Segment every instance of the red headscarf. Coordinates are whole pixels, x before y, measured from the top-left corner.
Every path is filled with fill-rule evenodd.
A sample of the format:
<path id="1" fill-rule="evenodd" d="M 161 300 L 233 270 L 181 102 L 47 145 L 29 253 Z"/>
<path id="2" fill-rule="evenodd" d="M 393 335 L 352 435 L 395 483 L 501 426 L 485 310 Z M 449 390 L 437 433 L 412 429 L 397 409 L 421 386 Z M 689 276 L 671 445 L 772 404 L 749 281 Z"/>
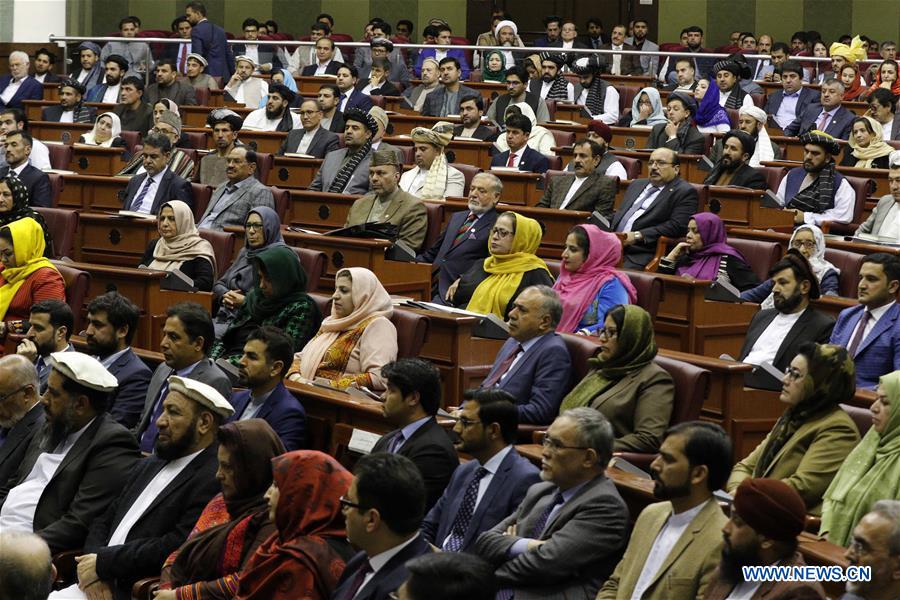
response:
<path id="1" fill-rule="evenodd" d="M 556 331 L 567 333 L 575 332 L 584 314 L 604 284 L 614 278 L 618 279 L 625 289 L 632 304 L 636 301 L 636 291 L 628 277 L 615 269 L 622 257 L 622 244 L 614 234 L 603 231 L 595 225 L 587 224 L 577 226 L 586 233 L 589 241 L 588 253 L 580 269 L 575 272 L 569 272 L 563 264 L 560 275 L 554 286 L 563 305 L 563 315 Z"/>
<path id="2" fill-rule="evenodd" d="M 714 281 L 717 277 L 722 257 L 727 256 L 732 256 L 746 263 L 740 252 L 726 243 L 726 233 L 724 224 L 718 216 L 709 212 L 694 214 L 691 219 L 695 220 L 703 245 L 699 251 L 691 253 L 689 263 L 677 270 L 677 275 L 689 275 L 697 279 Z"/>
<path id="3" fill-rule="evenodd" d="M 882 66 L 880 65 L 876 72 L 874 82 L 867 92 L 870 94 L 881 87 L 882 80 L 881 79 L 881 74 Z M 890 90 L 895 97 L 900 96 L 900 73 L 898 73 L 898 77 L 892 82 Z M 896 61 L 890 61 L 894 66 L 896 71 L 898 69 L 898 65 Z"/>
<path id="4" fill-rule="evenodd" d="M 280 495 L 276 509 L 276 532 L 259 547 L 241 574 L 236 599 L 292 600 L 296 599 L 327 600 L 333 591 L 345 566 L 344 561 L 327 545 L 326 537 L 345 538 L 345 524 L 339 500 L 349 489 L 353 476 L 330 456 L 317 451 L 301 451 L 287 453 L 272 460 L 274 480 Z"/>
<path id="5" fill-rule="evenodd" d="M 861 95 L 866 92 L 866 88 L 857 68 L 856 65 L 848 65 L 842 66 L 841 73 L 844 69 L 852 67 L 855 72 L 855 78 L 850 88 L 846 89 L 842 97 L 843 101 L 857 101 Z"/>

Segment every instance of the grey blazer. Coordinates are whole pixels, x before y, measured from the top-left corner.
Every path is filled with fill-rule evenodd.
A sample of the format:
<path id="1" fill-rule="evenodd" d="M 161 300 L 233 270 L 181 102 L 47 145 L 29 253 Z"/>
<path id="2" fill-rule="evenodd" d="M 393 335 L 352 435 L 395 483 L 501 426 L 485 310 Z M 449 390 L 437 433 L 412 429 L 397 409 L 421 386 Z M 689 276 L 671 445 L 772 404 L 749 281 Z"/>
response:
<path id="1" fill-rule="evenodd" d="M 319 126 L 306 152 L 308 154 L 320 159 L 324 158 L 326 154 L 339 148 L 339 135 Z M 286 139 L 282 144 L 277 154 L 282 155 L 289 152 L 292 153 L 296 152 L 299 145 L 306 133 L 305 129 L 299 128 L 290 131 Z"/>
<path id="2" fill-rule="evenodd" d="M 613 206 L 617 189 L 615 179 L 592 171 L 576 192 L 565 210 L 591 211 L 597 211 L 604 215 L 607 219 L 611 219 L 614 212 Z M 536 206 L 546 208 L 559 209 L 576 178 L 574 174 L 570 175 L 559 175 L 551 177 L 544 194 Z"/>
<path id="3" fill-rule="evenodd" d="M 243 226 L 251 209 L 256 207 L 263 206 L 275 209 L 274 197 L 270 189 L 255 178 L 251 176 L 251 181 L 240 188 L 226 200 L 224 205 L 210 226 L 205 228 L 222 231 L 226 225 Z M 215 190 L 202 218 L 198 221 L 198 225 L 216 208 L 226 189 L 228 182 L 224 182 Z"/>
<path id="4" fill-rule="evenodd" d="M 323 163 L 309 187 L 310 191 L 328 191 L 331 184 L 334 180 L 347 154 L 347 148 L 342 148 L 328 153 L 325 157 Z M 351 195 L 365 195 L 369 190 L 369 169 L 372 153 L 368 152 L 350 178 L 345 188 L 341 193 Z"/>
<path id="5" fill-rule="evenodd" d="M 870 215 L 862 225 L 857 229 L 856 234 L 865 233 L 865 234 L 878 235 L 884 221 L 895 201 L 892 195 L 888 194 L 880 198 L 876 206 Z"/>
<path id="6" fill-rule="evenodd" d="M 496 567 L 496 575 L 501 588 L 513 588 L 515 600 L 593 600 L 602 584 L 614 570 L 627 542 L 629 511 L 612 482 L 602 474 L 586 483 L 548 521 L 538 539 L 548 541 L 538 550 L 527 551 L 513 558 L 507 557 L 511 546 L 520 539 L 532 536 L 535 523 L 552 501 L 558 489 L 554 483 L 543 482 L 532 485 L 516 512 L 479 536 L 474 551 Z M 505 534 L 508 526 L 517 524 L 519 536 Z"/>

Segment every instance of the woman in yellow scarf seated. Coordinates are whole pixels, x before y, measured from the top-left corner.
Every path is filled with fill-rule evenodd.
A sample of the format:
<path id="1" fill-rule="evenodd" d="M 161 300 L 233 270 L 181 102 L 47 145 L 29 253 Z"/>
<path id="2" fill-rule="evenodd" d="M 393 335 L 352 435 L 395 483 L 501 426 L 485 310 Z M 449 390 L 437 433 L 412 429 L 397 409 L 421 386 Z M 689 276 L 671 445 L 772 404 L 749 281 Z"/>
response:
<path id="1" fill-rule="evenodd" d="M 535 285 L 553 286 L 553 279 L 545 262 L 535 255 L 542 238 L 542 230 L 538 221 L 510 211 L 502 214 L 498 217 L 490 234 L 489 243 L 490 256 L 482 261 L 477 262 L 448 289 L 446 300 L 452 306 L 465 308 L 470 311 L 485 314 L 492 313 L 505 320 L 516 298 L 523 289 Z"/>
<path id="2" fill-rule="evenodd" d="M 65 284 L 63 278 L 51 262 L 44 257 L 45 245 L 44 232 L 40 224 L 29 216 L 10 223 L 0 228 L 0 292 L 0 337 L 6 336 L 12 322 L 28 319 L 32 305 L 43 300 L 56 300 L 65 301 Z"/>

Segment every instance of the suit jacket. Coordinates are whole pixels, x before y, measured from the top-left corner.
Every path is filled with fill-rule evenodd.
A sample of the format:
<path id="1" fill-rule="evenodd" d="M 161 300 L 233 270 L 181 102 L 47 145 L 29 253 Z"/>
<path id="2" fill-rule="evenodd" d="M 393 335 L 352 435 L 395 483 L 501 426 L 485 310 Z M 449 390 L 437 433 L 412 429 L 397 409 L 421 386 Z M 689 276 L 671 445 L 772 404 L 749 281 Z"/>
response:
<path id="1" fill-rule="evenodd" d="M 457 232 L 468 217 L 469 211 L 459 211 L 451 215 L 447 226 L 431 248 L 417 256 L 418 261 L 432 263 L 432 272 L 438 271 L 438 285 L 433 291 L 433 301 L 441 303 L 451 285 L 476 262 L 489 256 L 488 241 L 490 233 L 498 215 L 495 209 L 491 209 L 479 218 L 464 240 L 453 248 L 453 244 Z"/>
<path id="2" fill-rule="evenodd" d="M 170 86 L 163 88 L 157 83 L 150 84 L 147 88 L 143 97 L 145 102 L 154 105 L 161 99 L 168 98 L 180 106 L 187 105 L 197 105 L 196 91 L 192 85 L 187 81 L 183 79 L 177 79 Z"/>
<path id="3" fill-rule="evenodd" d="M 659 55 L 645 55 L 638 56 L 643 74 L 652 76 L 656 78 L 659 68 Z M 646 52 L 659 51 L 659 46 L 655 43 L 645 38 L 640 49 Z M 633 37 L 629 37 L 625 39 L 625 43 L 631 45 L 636 49 Z"/>
<path id="4" fill-rule="evenodd" d="M 344 63 L 334 60 L 333 60 L 326 66 L 325 73 L 327 75 L 336 75 L 339 68 L 345 65 Z M 305 66 L 302 70 L 301 75 L 310 77 L 315 75 L 319 64 L 312 64 Z"/>
<path id="5" fill-rule="evenodd" d="M 193 208 L 193 191 L 190 183 L 167 168 L 157 188 L 150 211 L 150 213 L 156 215 L 159 211 L 162 204 L 171 200 L 181 200 Z M 132 205 L 149 175 L 145 172 L 131 177 L 126 187 L 123 205 L 123 210 L 137 210 Z"/>
<path id="6" fill-rule="evenodd" d="M 666 124 L 663 122 L 653 126 L 647 142 L 647 149 L 652 149 L 664 147 L 685 154 L 703 154 L 705 147 L 705 136 L 693 125 L 689 126 L 683 140 L 677 137 L 670 140 L 665 130 Z"/>
<path id="7" fill-rule="evenodd" d="M 878 235 L 891 208 L 896 202 L 891 194 L 887 194 L 880 198 L 876 206 L 864 223 L 857 229 L 856 234 L 863 233 L 874 235 Z"/>
<path id="8" fill-rule="evenodd" d="M 92 522 L 85 544 L 85 553 L 97 553 L 96 569 L 99 577 L 112 585 L 115 598 L 122 600 L 130 599 L 132 586 L 137 580 L 157 575 L 168 555 L 183 544 L 207 503 L 221 490 L 215 476 L 218 465 L 216 444 L 211 444 L 190 461 L 181 471 L 153 500 L 137 521 L 132 525 L 123 544 L 108 546 L 110 538 L 131 507 L 142 498 L 148 484 L 169 463 L 154 455 L 139 462 L 127 482 L 101 517 Z"/>
<path id="9" fill-rule="evenodd" d="M 23 108 L 22 100 L 43 100 L 43 85 L 31 76 L 26 76 L 19 87 L 7 103 L 0 100 L 0 109 L 7 108 Z M 12 80 L 12 75 L 5 75 L 0 78 L 0 93 L 6 90 Z"/>
<path id="10" fill-rule="evenodd" d="M 339 149 L 339 138 L 337 134 L 320 127 L 314 135 L 306 153 L 322 160 L 327 153 Z M 299 145 L 306 133 L 305 129 L 299 128 L 290 131 L 286 139 L 282 144 L 277 154 L 282 155 L 288 152 L 292 153 L 296 152 Z"/>
<path id="11" fill-rule="evenodd" d="M 642 600 L 667 600 L 671 598 L 701 598 L 720 560 L 723 538 L 720 530 L 728 520 L 715 500 L 710 498 L 684 531 L 641 596 Z M 636 522 L 624 555 L 611 576 L 603 585 L 596 600 L 612 600 L 632 597 L 635 588 L 658 535 L 673 512 L 671 501 L 649 504 L 641 513 Z"/>
<path id="12" fill-rule="evenodd" d="M 349 596 L 349 590 L 357 576 L 358 572 L 368 557 L 365 552 L 359 552 L 348 561 L 335 589 L 330 598 L 334 600 L 387 600 L 390 594 L 398 589 L 409 577 L 409 573 L 405 565 L 409 560 L 430 552 L 430 548 L 421 534 L 417 534 L 413 541 L 390 559 L 354 596 Z"/>
<path id="13" fill-rule="evenodd" d="M 125 352 L 112 363 L 108 370 L 118 381 L 118 388 L 111 393 L 108 403 L 108 410 L 113 418 L 128 429 L 133 429 L 141 415 L 152 373 L 150 369 L 129 347 Z"/>
<path id="14" fill-rule="evenodd" d="M 799 136 L 809 131 L 817 128 L 817 121 L 823 109 L 819 102 L 808 104 L 802 112 L 797 112 L 797 118 L 787 127 L 783 129 L 786 136 Z M 825 132 L 833 137 L 844 140 L 848 140 L 853 120 L 858 116 L 841 105 L 825 127 Z"/>
<path id="15" fill-rule="evenodd" d="M 191 35 L 192 51 L 205 57 L 208 62 L 207 73 L 212 76 L 221 76 L 226 82 L 234 72 L 234 56 L 227 42 L 227 36 L 222 28 L 205 19 L 192 27 Z"/>
<path id="16" fill-rule="evenodd" d="M 340 148 L 326 154 L 322 164 L 309 187 L 313 191 L 328 191 L 338 172 L 347 154 L 348 148 Z M 351 195 L 359 195 L 366 194 L 369 189 L 369 167 L 373 153 L 369 152 L 363 159 L 348 181 L 344 189 L 341 193 Z"/>
<path id="17" fill-rule="evenodd" d="M 104 80 L 105 70 L 105 65 L 102 61 L 98 60 L 92 68 L 88 77 L 84 80 L 83 84 L 86 91 L 90 91 L 95 86 L 100 84 Z M 80 76 L 83 70 L 80 67 L 72 73 L 71 78 L 77 80 Z"/>
<path id="18" fill-rule="evenodd" d="M 345 112 L 353 108 L 357 108 L 367 113 L 372 108 L 373 104 L 371 98 L 367 95 L 352 87 L 348 95 L 348 99 L 346 104 L 341 112 Z"/>
<path id="19" fill-rule="evenodd" d="M 558 412 L 562 399 L 570 389 L 572 384 L 572 372 L 571 357 L 562 337 L 553 331 L 540 337 L 510 369 L 505 377 L 494 386 L 511 394 L 515 399 L 518 406 L 519 423 L 537 424 L 544 425 L 551 423 Z M 508 338 L 498 353 L 491 370 L 485 380 L 493 378 L 505 359 L 518 348 L 519 342 L 513 338 Z"/>
<path id="20" fill-rule="evenodd" d="M 521 171 L 537 173 L 545 173 L 549 168 L 549 159 L 544 155 L 528 146 L 525 146 L 523 152 L 518 168 Z M 491 167 L 498 166 L 505 167 L 508 162 L 510 154 L 510 150 L 494 155 L 491 162 Z"/>
<path id="21" fill-rule="evenodd" d="M 410 459 L 419 469 L 424 479 L 427 497 L 426 510 L 430 509 L 440 498 L 459 462 L 458 456 L 448 434 L 432 416 L 406 440 L 396 453 Z M 373 447 L 372 453 L 388 452 L 393 441 L 400 433 L 399 429 L 383 435 Z"/>
<path id="22" fill-rule="evenodd" d="M 90 89 L 84 96 L 84 102 L 102 102 L 104 96 L 108 88 L 108 84 L 102 83 L 97 85 Z"/>
<path id="23" fill-rule="evenodd" d="M 288 452 L 306 447 L 306 413 L 300 401 L 288 391 L 283 384 L 279 383 L 260 407 L 254 417 L 265 420 L 279 436 Z M 230 398 L 235 412 L 228 422 L 239 420 L 250 401 L 250 390 L 238 391 Z"/>
<path id="24" fill-rule="evenodd" d="M 827 597 L 820 583 L 816 582 L 782 581 L 765 581 L 757 589 L 755 593 L 751 596 L 751 600 L 821 600 Z M 713 572 L 703 600 L 725 600 L 730 594 L 734 586 L 725 581 L 718 568 Z M 802 566 L 806 564 L 800 553 L 796 552 L 790 559 L 779 563 L 787 567 Z"/>
<path id="25" fill-rule="evenodd" d="M 900 304 L 895 302 L 877 322 L 869 333 L 860 342 L 853 357 L 856 369 L 856 382 L 858 388 L 873 388 L 878 385 L 879 378 L 900 368 L 900 314 Z M 854 332 L 863 315 L 864 305 L 855 305 L 840 312 L 830 338 L 830 343 L 848 348 Z"/>
<path id="26" fill-rule="evenodd" d="M 336 110 L 328 130 L 332 132 L 337 134 L 344 133 L 345 126 L 343 115 L 340 111 Z"/>
<path id="27" fill-rule="evenodd" d="M 631 231 L 640 231 L 643 236 L 642 242 L 627 246 L 624 251 L 625 258 L 624 265 L 626 269 L 642 269 L 653 257 L 659 236 L 678 238 L 685 235 L 690 217 L 697 212 L 698 196 L 697 191 L 687 182 L 680 178 L 674 178 L 659 193 L 647 211 L 634 221 Z M 649 183 L 649 179 L 639 179 L 632 182 L 626 190 L 623 200 L 611 223 L 613 230 L 621 231 L 624 217 Z"/>
<path id="28" fill-rule="evenodd" d="M 530 487 L 540 481 L 539 471 L 529 460 L 521 456 L 514 448 L 511 448 L 501 462 L 471 517 L 460 551 L 468 553 L 479 535 L 515 512 Z M 473 481 L 476 470 L 482 465 L 475 459 L 457 467 L 446 489 L 438 502 L 429 512 L 421 526 L 421 533 L 426 540 L 436 546 L 442 547 L 444 540 L 450 535 L 453 524 L 461 507 L 467 489 Z"/>
<path id="29" fill-rule="evenodd" d="M 107 413 L 97 416 L 67 453 L 43 491 L 36 507 L 33 524 L 34 532 L 42 537 L 54 553 L 82 548 L 91 523 L 101 516 L 127 479 L 139 457 L 138 447 L 132 434 L 118 423 Z M 25 480 L 42 452 L 42 437 L 39 433 L 33 436 L 16 473 L 0 492 L 0 506 L 5 501 L 11 489 Z"/>
<path id="30" fill-rule="evenodd" d="M 96 109 L 92 107 L 87 106 L 82 103 L 75 106 L 74 112 L 73 121 L 77 123 L 91 123 L 95 120 L 96 114 Z M 42 109 L 42 120 L 46 121 L 59 122 L 64 111 L 62 105 L 53 105 Z"/>
<path id="31" fill-rule="evenodd" d="M 439 85 L 436 89 L 430 92 L 425 99 L 422 109 L 422 115 L 439 117 L 447 115 L 441 115 L 445 99 L 446 89 L 444 85 Z M 463 99 L 470 96 L 478 96 L 479 92 L 463 84 L 460 84 L 455 105 L 453 107 L 452 114 L 460 114 L 459 102 Z"/>
<path id="32" fill-rule="evenodd" d="M 40 431 L 45 421 L 45 412 L 42 402 L 38 401 L 23 417 L 22 419 L 6 432 L 6 436 L 0 448 L 0 489 L 5 488 L 8 480 L 15 475 L 24 457 L 33 436 Z"/>
<path id="33" fill-rule="evenodd" d="M 614 211 L 613 205 L 617 189 L 616 181 L 612 178 L 592 171 L 575 193 L 570 202 L 566 205 L 565 209 L 578 211 L 599 212 L 607 218 L 611 217 Z M 551 177 L 543 195 L 536 206 L 538 207 L 559 209 L 576 178 L 574 174 Z"/>
<path id="34" fill-rule="evenodd" d="M 494 141 L 497 135 L 497 131 L 484 125 L 479 125 L 475 130 L 473 136 L 476 139 L 483 141 Z M 463 125 L 459 125 L 454 128 L 453 132 L 454 138 L 461 136 L 464 128 Z"/>
<path id="35" fill-rule="evenodd" d="M 533 533 L 535 523 L 553 500 L 559 488 L 551 482 L 543 482 L 533 485 L 516 511 L 477 539 L 474 551 L 496 567 L 496 575 L 501 588 L 513 588 L 515 600 L 561 600 L 594 598 L 600 586 L 611 574 L 627 541 L 628 509 L 612 482 L 602 474 L 585 483 L 549 520 L 541 533 Z M 508 553 L 513 544 L 525 536 L 548 541 L 537 551 L 527 551 L 510 559 Z M 514 523 L 521 535 L 505 535 L 506 530 Z"/>
<path id="36" fill-rule="evenodd" d="M 620 71 L 621 75 L 639 75 L 644 74 L 644 69 L 641 63 L 642 56 L 627 54 L 622 54 L 620 62 Z M 603 73 L 611 73 L 613 62 L 613 54 L 605 55 L 600 55 L 600 62 Z M 622 49 L 632 51 L 636 48 L 628 43 L 623 43 Z M 600 46 L 599 49 L 608 50 L 612 50 L 612 43 L 607 43 Z"/>
<path id="37" fill-rule="evenodd" d="M 391 195 L 389 203 L 379 222 L 395 224 L 399 227 L 399 233 L 398 240 L 403 242 L 418 253 L 424 242 L 428 226 L 428 220 L 425 206 L 420 199 L 398 188 Z M 350 209 L 345 226 L 362 224 L 372 221 L 369 217 L 376 199 L 375 193 L 371 192 L 355 201 Z"/>
<path id="38" fill-rule="evenodd" d="M 18 177 L 25 185 L 29 193 L 29 205 L 33 207 L 52 207 L 53 203 L 52 189 L 48 175 L 41 170 L 36 168 L 28 163 L 18 176 Z"/>
<path id="39" fill-rule="evenodd" d="M 788 366 L 802 344 L 806 342 L 827 343 L 834 326 L 834 321 L 830 316 L 819 312 L 808 306 L 785 337 L 774 358 L 773 363 L 774 367 L 780 371 L 784 371 Z M 750 352 L 758 339 L 779 313 L 773 308 L 759 311 L 753 316 L 744 342 L 738 360 L 743 360 Z"/>
<path id="40" fill-rule="evenodd" d="M 744 163 L 735 171 L 728 185 L 760 190 L 766 190 L 768 186 L 766 178 L 760 171 L 746 163 Z M 714 185 L 716 184 L 708 178 L 704 183 L 708 185 Z"/>
<path id="41" fill-rule="evenodd" d="M 266 206 L 275 209 L 274 197 L 270 189 L 251 175 L 250 182 L 244 184 L 226 200 L 225 204 L 212 224 L 207 228 L 220 231 L 227 225 L 242 226 L 246 219 L 251 209 L 260 206 Z M 225 192 L 228 182 L 222 184 L 214 191 L 209 204 L 198 224 L 209 214 L 211 213 Z"/>
<path id="42" fill-rule="evenodd" d="M 801 88 L 795 109 L 795 115 L 802 115 L 806 108 L 813 104 L 818 104 L 821 95 L 814 90 L 804 86 Z M 767 96 L 765 107 L 765 112 L 769 115 L 774 117 L 779 110 L 784 98 L 784 89 L 775 91 Z"/>
<path id="43" fill-rule="evenodd" d="M 400 90 L 389 80 L 384 79 L 378 87 L 372 88 L 368 93 L 369 96 L 384 96 L 399 97 L 401 94 Z M 367 79 L 365 80 L 361 80 L 356 89 L 362 93 L 365 93 L 364 90 L 369 84 Z"/>
<path id="44" fill-rule="evenodd" d="M 147 429 L 150 419 L 159 399 L 158 397 L 169 376 L 174 375 L 174 370 L 165 363 L 161 363 L 154 372 L 150 380 L 141 415 L 136 427 L 132 430 L 135 437 L 139 439 L 142 433 Z M 209 359 L 203 359 L 187 377 L 208 384 L 217 390 L 226 398 L 231 397 L 231 380 Z"/>

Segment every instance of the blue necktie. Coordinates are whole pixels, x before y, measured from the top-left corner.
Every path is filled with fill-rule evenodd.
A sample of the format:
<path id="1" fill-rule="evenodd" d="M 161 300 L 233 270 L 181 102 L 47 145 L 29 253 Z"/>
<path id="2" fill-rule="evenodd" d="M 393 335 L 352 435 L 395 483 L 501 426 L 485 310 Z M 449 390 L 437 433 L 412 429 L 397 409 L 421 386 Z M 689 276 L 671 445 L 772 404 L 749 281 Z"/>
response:
<path id="1" fill-rule="evenodd" d="M 539 539 L 547 524 L 549 518 L 553 510 L 557 505 L 562 504 L 564 500 L 561 493 L 557 492 L 550 504 L 549 503 L 532 527 L 531 537 L 534 539 Z"/>
<path id="2" fill-rule="evenodd" d="M 130 209 L 131 210 L 137 212 L 140 210 L 142 203 L 148 192 L 152 181 L 152 177 L 148 175 L 140 191 L 134 200 Z"/>
<path id="3" fill-rule="evenodd" d="M 140 451 L 150 454 L 153 452 L 158 432 L 156 422 L 163 410 L 163 400 L 166 396 L 168 389 L 168 382 L 166 382 L 161 389 L 156 401 L 150 420 L 146 429 L 140 439 Z"/>
<path id="4" fill-rule="evenodd" d="M 444 551 L 457 552 L 462 548 L 464 538 L 469 526 L 476 507 L 476 501 L 481 480 L 490 472 L 483 467 L 478 467 L 472 480 L 466 490 L 458 512 L 452 524 L 450 534 L 443 547 Z"/>
<path id="5" fill-rule="evenodd" d="M 391 442 L 389 448 L 389 452 L 394 455 L 399 449 L 402 444 L 405 440 L 405 437 L 401 431 Z"/>

